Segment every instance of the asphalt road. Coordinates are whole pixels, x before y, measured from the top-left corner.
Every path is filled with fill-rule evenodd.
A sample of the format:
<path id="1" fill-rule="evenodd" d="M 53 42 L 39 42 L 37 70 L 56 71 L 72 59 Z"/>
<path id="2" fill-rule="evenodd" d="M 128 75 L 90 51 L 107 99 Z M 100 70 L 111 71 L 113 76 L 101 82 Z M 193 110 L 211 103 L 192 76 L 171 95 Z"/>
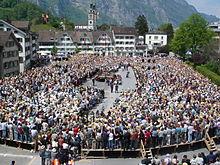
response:
<path id="1" fill-rule="evenodd" d="M 120 74 L 122 78 L 122 85 L 119 85 L 119 93 L 111 93 L 110 88 L 105 82 L 95 82 L 95 86 L 98 88 L 104 89 L 105 91 L 105 98 L 102 103 L 97 106 L 94 110 L 94 111 L 98 110 L 102 110 L 103 108 L 107 111 L 110 107 L 112 107 L 115 100 L 115 99 L 119 97 L 121 92 L 123 91 L 130 90 L 134 90 L 136 87 L 136 79 L 133 71 L 132 68 L 129 68 L 129 73 L 130 71 L 129 78 L 126 78 L 126 73 L 128 72 L 121 69 L 115 74 Z M 88 86 L 92 86 L 92 81 L 90 80 L 83 85 Z"/>

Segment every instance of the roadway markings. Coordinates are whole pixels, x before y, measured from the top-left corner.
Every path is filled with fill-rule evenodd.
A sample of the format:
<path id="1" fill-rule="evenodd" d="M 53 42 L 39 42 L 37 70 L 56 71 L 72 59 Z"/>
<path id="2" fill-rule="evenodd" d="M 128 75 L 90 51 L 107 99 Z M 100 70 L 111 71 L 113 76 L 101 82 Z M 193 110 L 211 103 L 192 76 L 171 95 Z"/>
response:
<path id="1" fill-rule="evenodd" d="M 35 160 L 37 157 L 36 157 L 32 158 L 32 159 L 28 164 L 28 165 L 32 165 Z"/>
<path id="2" fill-rule="evenodd" d="M 10 154 L 0 153 L 0 156 L 5 157 L 13 157 L 26 158 L 33 159 L 34 157 L 35 156 L 27 155 L 20 155 Z"/>

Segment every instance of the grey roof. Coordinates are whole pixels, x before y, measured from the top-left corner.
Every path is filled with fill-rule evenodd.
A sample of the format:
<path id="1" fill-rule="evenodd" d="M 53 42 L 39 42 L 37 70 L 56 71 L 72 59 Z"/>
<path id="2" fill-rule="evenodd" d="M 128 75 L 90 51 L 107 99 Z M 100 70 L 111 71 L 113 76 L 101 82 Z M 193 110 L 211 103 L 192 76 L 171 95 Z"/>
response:
<path id="1" fill-rule="evenodd" d="M 38 34 L 38 42 L 55 42 L 56 38 L 56 34 L 55 31 L 43 30 L 45 31 L 39 31 Z"/>
<path id="2" fill-rule="evenodd" d="M 30 22 L 28 21 L 11 21 L 11 24 L 16 27 L 20 29 L 23 29 L 28 30 L 30 27 Z"/>
<path id="3" fill-rule="evenodd" d="M 5 44 L 8 40 L 11 34 L 11 32 L 5 31 L 0 31 L 0 45 L 2 46 L 6 45 Z"/>
<path id="4" fill-rule="evenodd" d="M 15 29 L 21 33 L 25 35 L 27 35 L 25 34 L 27 33 L 22 30 L 16 27 L 10 23 L 6 21 L 2 20 L 0 20 L 1 23 L 2 21 L 2 23 L 7 25 L 8 26 L 9 26 L 14 29 Z"/>
<path id="5" fill-rule="evenodd" d="M 98 31 L 94 31 L 93 34 L 93 38 L 94 42 L 98 42 L 97 41 L 101 35 L 102 36 L 104 34 L 105 34 L 111 38 L 111 41 L 113 41 L 113 36 L 112 32 L 108 31 L 102 31 L 96 30 Z"/>
<path id="6" fill-rule="evenodd" d="M 163 35 L 167 35 L 167 33 L 160 31 L 150 31 L 147 33 L 145 34 L 150 34 Z"/>
<path id="7" fill-rule="evenodd" d="M 137 33 L 135 28 L 133 27 L 121 27 L 113 26 L 112 29 L 114 33 L 114 34 L 123 35 L 136 35 Z"/>
<path id="8" fill-rule="evenodd" d="M 13 38 L 16 44 L 19 48 L 19 49 L 23 49 L 22 48 L 20 44 L 17 40 L 13 33 L 9 31 L 0 31 L 0 46 L 3 46 L 4 47 L 6 43 L 9 39 L 11 36 Z"/>
<path id="9" fill-rule="evenodd" d="M 94 41 L 93 38 L 93 32 L 91 31 L 83 30 L 85 31 L 81 30 L 79 31 L 74 31 L 72 35 L 72 37 L 73 41 L 79 43 L 80 42 L 80 38 L 84 37 L 88 37 L 92 43 Z"/>
<path id="10" fill-rule="evenodd" d="M 111 39 L 113 42 L 113 36 L 112 32 L 108 31 L 98 31 L 100 30 L 94 31 L 83 30 L 77 31 L 49 31 L 43 30 L 45 31 L 39 31 L 38 34 L 38 42 L 57 42 L 57 39 L 61 37 L 65 33 L 67 33 L 68 36 L 71 37 L 71 38 L 74 43 L 79 43 L 80 41 L 81 43 L 80 38 L 84 37 L 88 37 L 92 43 L 95 42 L 97 42 L 98 38 L 104 34 L 108 35 Z"/>

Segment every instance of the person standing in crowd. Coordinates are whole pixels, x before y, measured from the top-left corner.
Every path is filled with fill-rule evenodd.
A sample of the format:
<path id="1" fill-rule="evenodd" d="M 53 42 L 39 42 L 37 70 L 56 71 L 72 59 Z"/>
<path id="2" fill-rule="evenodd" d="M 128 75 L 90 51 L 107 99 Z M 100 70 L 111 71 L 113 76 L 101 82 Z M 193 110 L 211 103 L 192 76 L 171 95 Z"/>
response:
<path id="1" fill-rule="evenodd" d="M 42 146 L 41 147 L 41 148 L 39 152 L 39 154 L 41 158 L 41 165 L 47 165 L 44 163 L 46 163 L 45 159 L 46 161 L 46 154 L 45 156 L 46 150 L 46 149 L 44 145 Z"/>
<path id="2" fill-rule="evenodd" d="M 16 162 L 13 160 L 10 165 L 16 165 Z"/>

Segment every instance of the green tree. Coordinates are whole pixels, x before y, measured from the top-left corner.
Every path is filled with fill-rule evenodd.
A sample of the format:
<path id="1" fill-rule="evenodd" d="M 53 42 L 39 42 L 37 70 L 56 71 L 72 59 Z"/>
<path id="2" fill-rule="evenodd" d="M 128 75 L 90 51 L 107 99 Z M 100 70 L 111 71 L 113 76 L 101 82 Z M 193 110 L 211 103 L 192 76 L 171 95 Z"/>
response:
<path id="1" fill-rule="evenodd" d="M 182 23 L 177 31 L 176 31 L 173 39 L 171 45 L 172 50 L 176 53 L 178 53 L 181 55 L 185 54 L 189 49 L 192 53 L 193 54 L 197 52 L 202 50 L 205 46 L 209 44 L 212 39 L 212 38 L 214 35 L 214 33 L 208 28 L 208 24 L 204 18 L 198 14 L 193 14 L 193 15 L 189 17 L 186 21 Z"/>
<path id="2" fill-rule="evenodd" d="M 170 23 L 164 23 L 166 24 L 162 24 L 158 29 L 158 30 L 167 34 L 168 38 L 168 45 L 170 43 L 173 38 L 174 34 L 174 32 L 173 25 Z"/>
<path id="3" fill-rule="evenodd" d="M 18 0 L 0 0 L 0 7 L 3 8 L 11 8 L 15 6 L 18 2 Z"/>
<path id="4" fill-rule="evenodd" d="M 54 45 L 51 51 L 51 53 L 52 55 L 56 55 L 58 51 L 58 48 Z"/>
<path id="5" fill-rule="evenodd" d="M 105 23 L 97 27 L 98 29 L 99 30 L 106 31 L 110 29 L 110 26 L 107 24 Z"/>
<path id="6" fill-rule="evenodd" d="M 135 23 L 135 27 L 137 31 L 138 35 L 143 36 L 149 31 L 148 24 L 146 17 L 143 15 L 139 15 L 136 22 Z"/>

